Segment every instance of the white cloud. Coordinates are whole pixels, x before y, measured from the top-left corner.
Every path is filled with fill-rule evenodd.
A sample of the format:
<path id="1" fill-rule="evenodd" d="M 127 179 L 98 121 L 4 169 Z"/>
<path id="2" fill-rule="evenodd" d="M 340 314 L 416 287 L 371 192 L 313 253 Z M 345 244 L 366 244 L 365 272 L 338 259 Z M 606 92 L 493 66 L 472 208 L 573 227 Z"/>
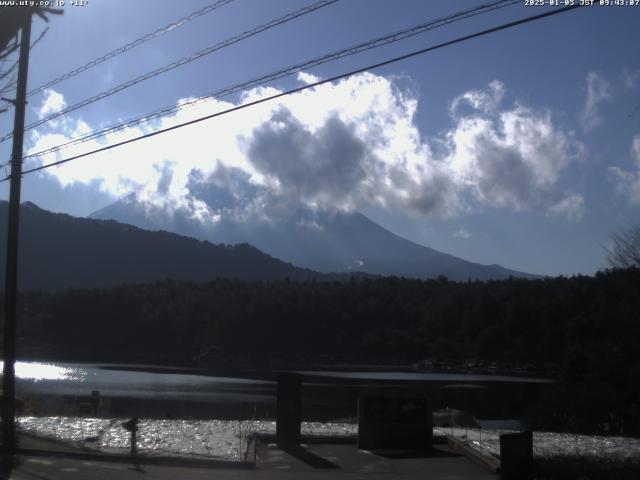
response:
<path id="1" fill-rule="evenodd" d="M 584 131 L 587 132 L 591 131 L 603 123 L 600 111 L 600 107 L 602 103 L 611 101 L 612 97 L 610 84 L 607 79 L 600 74 L 592 71 L 588 73 L 586 78 L 587 88 L 587 93 L 584 107 L 580 115 L 580 121 Z"/>
<path id="2" fill-rule="evenodd" d="M 314 75 L 307 72 L 299 72 L 297 76 L 298 80 L 306 84 L 312 84 L 317 82 L 320 81 L 320 78 Z"/>
<path id="3" fill-rule="evenodd" d="M 481 111 L 488 114 L 494 113 L 504 98 L 505 90 L 504 84 L 497 80 L 490 82 L 488 90 L 471 90 L 456 97 L 452 102 L 450 108 L 451 114 L 455 116 L 463 105 L 467 105 L 473 109 Z"/>
<path id="4" fill-rule="evenodd" d="M 62 94 L 52 89 L 44 89 L 44 97 L 42 105 L 39 110 L 38 113 L 39 118 L 41 119 L 48 115 L 56 113 L 62 110 L 67 105 Z"/>
<path id="5" fill-rule="evenodd" d="M 454 238 L 466 240 L 470 239 L 472 235 L 465 229 L 464 228 L 460 228 L 460 229 L 454 232 L 451 236 Z"/>
<path id="6" fill-rule="evenodd" d="M 583 208 L 582 197 L 572 192 L 558 192 L 557 185 L 564 171 L 579 154 L 581 146 L 562 126 L 555 123 L 550 112 L 519 105 L 503 106 L 506 87 L 499 81 L 491 82 L 486 89 L 471 90 L 455 98 L 451 105 L 452 127 L 440 136 L 429 140 L 422 138 L 414 119 L 418 103 L 415 93 L 398 88 L 392 80 L 366 72 L 333 84 L 324 85 L 184 128 L 40 172 L 55 177 L 63 187 L 74 183 L 97 184 L 101 190 L 117 198 L 133 191 L 150 208 L 184 212 L 201 222 L 216 222 L 228 215 L 239 217 L 257 216 L 266 220 L 302 206 L 322 210 L 352 210 L 367 205 L 448 216 L 487 206 L 517 210 L 531 209 L 576 219 Z M 184 109 L 151 125 L 132 127 L 80 145 L 31 161 L 47 163 L 236 106 L 230 102 L 211 100 Z M 91 127 L 72 118 L 53 127 L 54 133 L 35 132 L 31 152 L 61 143 Z M 252 89 L 240 98 L 241 104 L 281 92 L 274 87 Z M 444 153 L 434 154 L 430 146 L 433 141 L 444 146 Z M 307 74 L 298 76 L 304 82 L 313 81 Z"/>
<path id="7" fill-rule="evenodd" d="M 609 167 L 609 171 L 619 193 L 625 196 L 630 203 L 636 205 L 640 205 L 640 134 L 636 134 L 632 141 L 630 156 L 632 160 L 634 169 L 626 170 L 619 167 Z"/>
<path id="8" fill-rule="evenodd" d="M 547 211 L 548 214 L 554 216 L 559 216 L 564 217 L 570 220 L 577 221 L 582 219 L 585 212 L 584 199 L 582 195 L 578 194 L 570 194 L 559 201 L 558 203 L 550 205 Z"/>
<path id="9" fill-rule="evenodd" d="M 474 103 L 478 110 L 465 116 L 454 117 L 457 125 L 446 134 L 450 152 L 445 161 L 459 185 L 474 196 L 480 203 L 516 210 L 566 211 L 568 218 L 577 218 L 573 210 L 567 210 L 568 204 L 577 205 L 573 192 L 563 193 L 558 191 L 556 186 L 566 168 L 576 159 L 583 155 L 584 146 L 574 139 L 574 135 L 555 123 L 549 111 L 539 111 L 517 104 L 507 109 L 500 109 L 499 97 L 489 95 L 491 91 L 496 91 L 495 86 L 486 92 L 475 92 L 475 98 L 492 98 L 496 101 Z"/>

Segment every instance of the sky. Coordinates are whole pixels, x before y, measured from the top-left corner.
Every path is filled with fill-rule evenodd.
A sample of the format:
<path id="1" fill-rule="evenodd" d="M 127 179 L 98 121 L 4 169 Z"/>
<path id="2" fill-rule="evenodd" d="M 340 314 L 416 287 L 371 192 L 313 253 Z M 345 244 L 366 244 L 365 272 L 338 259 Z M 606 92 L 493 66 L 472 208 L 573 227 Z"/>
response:
<path id="1" fill-rule="evenodd" d="M 184 212 L 201 222 L 216 222 L 226 215 L 241 219 L 277 221 L 284 205 L 326 211 L 360 211 L 390 230 L 413 241 L 476 262 L 547 275 L 591 274 L 606 267 L 606 250 L 611 234 L 639 222 L 640 200 L 640 5 L 583 8 L 441 49 L 125 146 L 23 177 L 22 199 L 53 211 L 84 217 L 133 192 L 144 202 L 170 212 Z M 552 8 L 517 5 L 450 24 L 397 43 L 328 63 L 241 93 L 190 105 L 188 100 L 365 41 L 475 6 L 482 1 L 341 0 L 33 128 L 25 136 L 25 151 L 31 154 L 91 131 L 165 107 L 183 106 L 169 115 L 57 153 L 24 160 L 27 169 L 219 111 Z M 313 3 L 300 0 L 236 0 L 28 99 L 27 125 L 131 79 Z M 30 55 L 29 90 L 214 2 L 205 0 L 90 0 L 83 6 L 65 5 L 63 15 L 46 22 L 34 18 L 33 38 L 49 27 Z M 193 193 L 211 183 L 226 191 L 225 197 L 207 201 Z M 1 135 L 12 131 L 12 111 L 0 115 Z M 11 141 L 0 142 L 0 157 L 9 160 Z M 0 183 L 0 199 L 8 199 L 8 182 Z"/>

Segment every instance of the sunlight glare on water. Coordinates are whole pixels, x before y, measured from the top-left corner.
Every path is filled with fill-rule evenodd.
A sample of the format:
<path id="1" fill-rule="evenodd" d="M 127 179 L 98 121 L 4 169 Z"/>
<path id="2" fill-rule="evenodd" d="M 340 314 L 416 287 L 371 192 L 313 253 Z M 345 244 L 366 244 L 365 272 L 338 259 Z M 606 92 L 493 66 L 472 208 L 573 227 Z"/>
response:
<path id="1" fill-rule="evenodd" d="M 32 380 L 36 381 L 45 380 L 66 380 L 83 381 L 86 376 L 86 372 L 80 369 L 64 367 L 59 365 L 35 362 L 18 362 L 15 363 L 15 372 L 18 379 Z M 0 360 L 0 368 L 3 369 L 5 364 Z"/>
<path id="2" fill-rule="evenodd" d="M 254 434 L 275 434 L 276 426 L 275 421 L 263 420 L 191 420 L 141 419 L 139 424 L 138 439 L 138 451 L 144 455 L 182 455 L 216 457 L 234 460 L 241 460 L 247 447 L 250 436 Z M 95 449 L 109 453 L 126 453 L 130 447 L 130 433 L 121 426 L 125 418 L 38 417 L 18 417 L 18 424 L 21 431 L 42 437 L 66 441 L 78 447 Z M 357 433 L 357 424 L 335 423 L 302 422 L 301 431 L 302 435 L 351 437 Z"/>

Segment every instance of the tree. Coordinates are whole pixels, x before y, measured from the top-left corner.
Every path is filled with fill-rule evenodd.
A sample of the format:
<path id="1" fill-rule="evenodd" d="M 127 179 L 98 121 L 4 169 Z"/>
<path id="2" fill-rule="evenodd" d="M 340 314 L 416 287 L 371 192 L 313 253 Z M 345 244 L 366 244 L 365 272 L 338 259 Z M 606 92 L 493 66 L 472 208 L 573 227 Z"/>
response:
<path id="1" fill-rule="evenodd" d="M 626 230 L 621 230 L 611 236 L 611 245 L 608 250 L 607 260 L 610 266 L 614 268 L 621 268 L 640 267 L 640 224 L 637 224 Z"/>

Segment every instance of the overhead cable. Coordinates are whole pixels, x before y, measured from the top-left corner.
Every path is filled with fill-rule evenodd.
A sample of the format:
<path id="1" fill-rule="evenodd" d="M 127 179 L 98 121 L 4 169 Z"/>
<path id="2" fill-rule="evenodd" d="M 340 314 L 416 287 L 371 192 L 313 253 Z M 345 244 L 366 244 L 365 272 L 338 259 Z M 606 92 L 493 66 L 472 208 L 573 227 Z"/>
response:
<path id="1" fill-rule="evenodd" d="M 194 61 L 205 56 L 265 31 L 338 2 L 340 0 L 321 0 L 262 25 L 209 47 L 189 55 L 164 66 L 125 82 L 68 107 L 62 109 L 37 121 L 25 126 L 24 130 L 27 131 L 37 127 L 59 117 L 108 97 L 142 82 Z M 0 142 L 5 141 L 13 136 L 13 132 L 9 132 L 0 138 Z"/>
<path id="2" fill-rule="evenodd" d="M 377 63 L 325 79 L 246 103 L 189 121 L 149 133 L 64 159 L 22 171 L 24 175 L 57 166 L 82 158 L 172 131 L 188 126 L 267 102 L 342 79 L 404 60 L 442 48 L 456 44 L 535 21 L 567 12 L 583 7 L 576 4 L 570 6 L 554 9 L 546 12 L 503 24 L 474 33 L 418 50 Z M 6 176 L 1 182 L 9 180 L 11 176 Z"/>
<path id="3" fill-rule="evenodd" d="M 430 21 L 336 51 L 259 77 L 223 88 L 210 93 L 156 110 L 85 134 L 58 145 L 27 155 L 23 158 L 37 157 L 102 137 L 109 134 L 163 117 L 213 99 L 217 99 L 252 88 L 298 73 L 305 71 L 323 64 L 406 39 L 433 29 L 512 5 L 521 3 L 520 0 L 499 0 Z"/>

